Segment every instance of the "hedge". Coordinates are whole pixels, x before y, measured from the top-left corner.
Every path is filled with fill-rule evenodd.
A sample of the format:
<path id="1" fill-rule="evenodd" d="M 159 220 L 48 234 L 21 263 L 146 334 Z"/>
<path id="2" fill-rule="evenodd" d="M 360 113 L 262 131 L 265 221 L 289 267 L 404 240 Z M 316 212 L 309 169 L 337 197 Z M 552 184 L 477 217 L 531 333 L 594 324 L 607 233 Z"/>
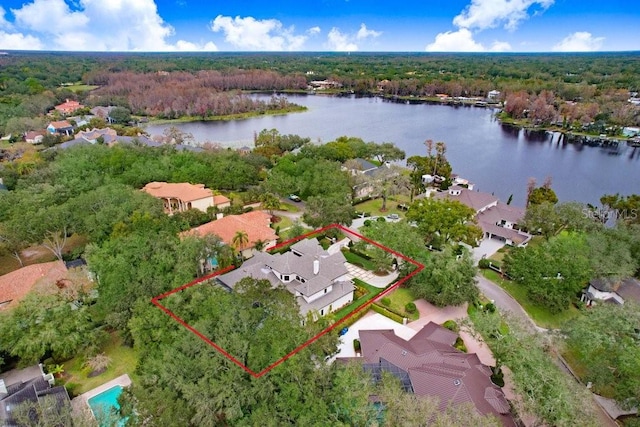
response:
<path id="1" fill-rule="evenodd" d="M 374 311 L 399 323 L 402 324 L 404 323 L 404 318 L 401 316 L 375 303 L 373 303 L 371 307 Z"/>

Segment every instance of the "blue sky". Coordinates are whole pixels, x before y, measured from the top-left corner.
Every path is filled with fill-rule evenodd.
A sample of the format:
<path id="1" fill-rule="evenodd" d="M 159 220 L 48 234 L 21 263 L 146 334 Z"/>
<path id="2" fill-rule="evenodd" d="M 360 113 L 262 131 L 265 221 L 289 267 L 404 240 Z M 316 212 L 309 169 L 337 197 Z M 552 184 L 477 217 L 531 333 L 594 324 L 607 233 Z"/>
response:
<path id="1" fill-rule="evenodd" d="M 627 0 L 402 0 L 398 1 L 352 0 L 317 0 L 312 2 L 285 0 L 226 0 L 3 0 L 0 6 L 0 49 L 122 51 L 449 51 L 479 52 L 618 51 L 640 50 L 640 8 Z"/>

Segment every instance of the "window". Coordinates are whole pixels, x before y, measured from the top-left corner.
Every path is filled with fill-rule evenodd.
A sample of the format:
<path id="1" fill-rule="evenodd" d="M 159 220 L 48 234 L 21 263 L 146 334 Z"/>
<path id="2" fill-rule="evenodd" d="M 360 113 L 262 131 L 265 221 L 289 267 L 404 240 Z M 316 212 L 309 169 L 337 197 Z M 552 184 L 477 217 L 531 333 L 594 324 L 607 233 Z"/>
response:
<path id="1" fill-rule="evenodd" d="M 324 290 L 325 295 L 327 293 L 328 291 L 328 290 L 326 287 Z"/>
<path id="2" fill-rule="evenodd" d="M 284 275 L 282 278 L 283 281 L 289 281 L 289 275 Z"/>

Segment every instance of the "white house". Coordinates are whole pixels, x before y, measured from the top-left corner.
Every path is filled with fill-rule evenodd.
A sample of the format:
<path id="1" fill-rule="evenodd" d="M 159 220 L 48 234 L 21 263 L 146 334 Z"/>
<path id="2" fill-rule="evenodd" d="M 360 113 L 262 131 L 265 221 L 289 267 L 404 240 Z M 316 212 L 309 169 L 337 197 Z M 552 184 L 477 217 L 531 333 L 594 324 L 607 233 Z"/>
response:
<path id="1" fill-rule="evenodd" d="M 525 246 L 531 238 L 529 234 L 517 229 L 517 224 L 523 220 L 525 212 L 524 209 L 502 203 L 492 194 L 470 190 L 470 189 L 458 186 L 452 186 L 446 191 L 433 194 L 433 198 L 455 200 L 475 210 L 476 212 L 476 220 L 483 232 L 485 238 L 492 238 L 513 246 Z"/>
<path id="2" fill-rule="evenodd" d="M 274 288 L 282 285 L 295 296 L 303 316 L 310 314 L 315 318 L 329 314 L 352 302 L 355 288 L 345 265 L 346 259 L 341 252 L 330 254 L 322 248 L 316 239 L 304 239 L 291 246 L 290 251 L 280 254 L 270 254 L 263 252 L 256 253 L 254 257 L 244 263 L 237 269 L 217 277 L 218 282 L 227 288 L 232 290 L 239 281 L 246 277 L 269 280 Z"/>
<path id="3" fill-rule="evenodd" d="M 581 301 L 590 306 L 598 302 L 605 302 L 623 305 L 625 301 L 632 301 L 640 304 L 640 281 L 633 278 L 628 278 L 623 280 L 609 279 L 597 279 L 591 280 L 581 296 Z"/>

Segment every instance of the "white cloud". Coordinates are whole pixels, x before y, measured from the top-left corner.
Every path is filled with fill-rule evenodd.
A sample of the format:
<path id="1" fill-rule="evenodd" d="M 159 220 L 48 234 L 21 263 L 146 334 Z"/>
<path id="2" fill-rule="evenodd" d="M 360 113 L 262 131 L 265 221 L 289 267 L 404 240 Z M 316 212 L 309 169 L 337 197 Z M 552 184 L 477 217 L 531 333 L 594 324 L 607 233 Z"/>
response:
<path id="1" fill-rule="evenodd" d="M 211 23 L 211 30 L 215 32 L 222 31 L 225 35 L 225 41 L 236 47 L 244 49 L 255 50 L 280 51 L 285 50 L 299 50 L 304 44 L 307 38 L 305 35 L 296 35 L 294 27 L 284 28 L 282 24 L 279 20 L 273 19 L 257 20 L 252 17 L 243 18 L 239 16 L 233 18 L 225 16 L 219 15 Z"/>
<path id="2" fill-rule="evenodd" d="M 494 41 L 490 49 L 490 51 L 495 52 L 505 52 L 513 50 L 511 46 L 508 42 Z"/>
<path id="3" fill-rule="evenodd" d="M 529 12 L 530 8 L 538 8 L 533 12 L 534 14 L 546 9 L 552 5 L 555 0 L 471 0 L 471 3 L 458 15 L 453 19 L 453 24 L 460 28 L 478 29 L 480 30 L 497 27 L 503 24 L 506 29 L 512 30 L 516 29 L 519 23 L 529 17 Z"/>
<path id="4" fill-rule="evenodd" d="M 315 35 L 320 33 L 321 32 L 321 28 L 318 26 L 314 26 L 316 27 L 309 28 L 307 31 L 308 34 L 311 35 Z"/>
<path id="5" fill-rule="evenodd" d="M 15 17 L 15 26 L 23 30 L 25 39 L 32 41 L 40 39 L 49 41 L 44 46 L 35 44 L 29 49 L 46 49 L 108 51 L 129 51 L 218 50 L 212 42 L 199 44 L 181 40 L 172 45 L 167 39 L 175 34 L 174 28 L 165 22 L 159 14 L 154 0 L 79 0 L 70 6 L 63 0 L 34 0 L 18 9 L 11 9 Z"/>
<path id="6" fill-rule="evenodd" d="M 356 36 L 357 39 L 360 40 L 365 39 L 369 37 L 375 38 L 381 35 L 383 33 L 376 31 L 367 29 L 366 25 L 363 22 Z"/>
<path id="7" fill-rule="evenodd" d="M 463 28 L 457 31 L 450 31 L 438 34 L 436 37 L 434 42 L 426 46 L 426 51 L 439 52 L 478 52 L 485 51 L 485 48 L 474 40 L 471 32 L 467 28 Z"/>
<path id="8" fill-rule="evenodd" d="M 0 49 L 15 50 L 38 50 L 43 49 L 43 45 L 41 41 L 37 38 L 30 35 L 24 35 L 20 33 L 7 33 L 0 30 Z"/>
<path id="9" fill-rule="evenodd" d="M 6 12 L 2 6 L 0 6 L 0 29 L 11 29 L 12 27 L 11 23 L 6 20 L 5 17 Z"/>
<path id="10" fill-rule="evenodd" d="M 569 52 L 573 52 L 596 51 L 600 49 L 605 38 L 603 37 L 593 37 L 591 33 L 587 32 L 576 32 L 566 37 L 552 48 L 553 51 Z"/>
<path id="11" fill-rule="evenodd" d="M 327 42 L 328 46 L 331 50 L 340 51 L 358 51 L 358 46 L 354 43 L 349 40 L 349 36 L 340 32 L 339 28 L 333 27 L 330 31 L 328 35 Z"/>

